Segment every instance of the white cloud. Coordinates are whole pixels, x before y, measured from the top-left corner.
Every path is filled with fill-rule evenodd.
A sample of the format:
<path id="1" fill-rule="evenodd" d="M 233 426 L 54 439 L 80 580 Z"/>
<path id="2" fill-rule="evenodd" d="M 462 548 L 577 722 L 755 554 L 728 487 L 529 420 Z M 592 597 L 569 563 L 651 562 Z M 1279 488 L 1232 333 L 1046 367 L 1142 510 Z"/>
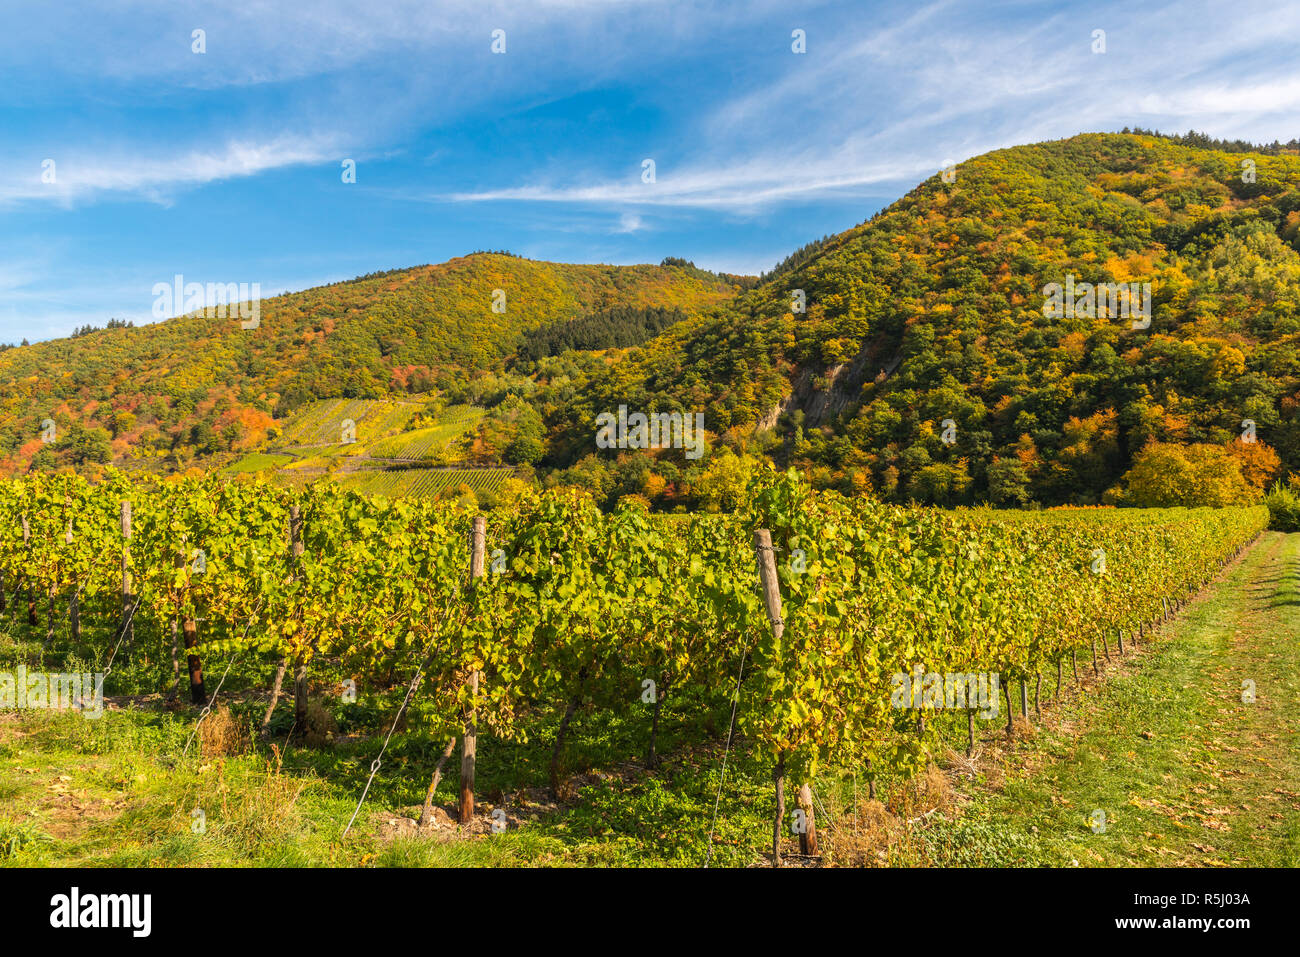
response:
<path id="1" fill-rule="evenodd" d="M 619 224 L 615 232 L 622 234 L 628 234 L 636 232 L 643 228 L 643 221 L 640 215 L 630 213 L 625 213 L 620 216 Z"/>
<path id="2" fill-rule="evenodd" d="M 641 183 L 638 169 L 621 180 L 607 180 L 586 185 L 555 186 L 540 184 L 468 193 L 456 193 L 432 197 L 457 202 L 516 201 L 707 208 L 743 211 L 818 194 L 859 194 L 869 185 L 906 180 L 933 173 L 937 168 L 914 157 L 891 162 L 870 161 L 853 148 L 851 157 L 847 148 L 823 157 L 807 157 L 800 163 L 765 158 L 724 167 L 695 168 L 678 175 L 660 171 L 654 184 Z"/>
<path id="3" fill-rule="evenodd" d="M 42 182 L 42 165 L 23 170 L 11 159 L 0 174 L 0 203 L 28 200 L 48 200 L 68 205 L 101 193 L 135 194 L 165 205 L 169 190 L 253 175 L 284 167 L 338 160 L 339 150 L 328 137 L 283 135 L 267 142 L 233 141 L 216 151 L 193 150 L 165 157 L 142 155 L 115 158 L 75 153 L 67 156 L 54 156 L 54 182 Z"/>
<path id="4" fill-rule="evenodd" d="M 448 193 L 438 198 L 459 202 L 522 202 L 703 208 L 742 213 L 783 203 L 861 195 L 880 183 L 904 189 L 946 164 L 996 148 L 1133 125 L 1269 141 L 1296 135 L 1291 118 L 1300 105 L 1300 85 L 1279 41 L 1300 31 L 1300 10 L 1270 14 L 1262 4 L 1201 8 L 1191 15 L 1177 7 L 1137 10 L 1121 5 L 1078 11 L 1057 8 L 1039 17 L 1026 7 L 996 18 L 944 1 L 875 22 L 856 40 L 810 30 L 807 54 L 782 57 L 736 97 L 711 104 L 704 99 L 694 125 L 677 133 L 677 163 L 660 162 L 656 184 L 641 184 L 636 170 L 612 177 L 607 167 L 533 177 L 532 182 Z M 1108 53 L 1092 54 L 1091 31 L 1100 25 L 1108 28 Z"/>

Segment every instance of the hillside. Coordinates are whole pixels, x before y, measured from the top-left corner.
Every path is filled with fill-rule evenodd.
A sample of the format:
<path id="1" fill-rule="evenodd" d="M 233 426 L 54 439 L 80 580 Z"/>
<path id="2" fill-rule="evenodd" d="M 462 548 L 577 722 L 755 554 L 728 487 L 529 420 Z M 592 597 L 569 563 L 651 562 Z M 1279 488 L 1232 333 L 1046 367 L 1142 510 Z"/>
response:
<path id="1" fill-rule="evenodd" d="M 486 253 L 264 300 L 260 328 L 244 331 L 232 320 L 187 317 L 141 328 L 117 328 L 0 352 L 0 473 L 115 461 L 166 470 L 293 450 L 295 478 L 335 472 L 339 459 L 361 451 L 338 444 L 344 401 L 392 400 L 376 458 L 416 464 L 534 468 L 546 484 L 580 484 L 609 505 L 625 494 L 640 494 L 658 509 L 732 507 L 747 474 L 765 459 L 801 468 L 817 487 L 936 504 L 1223 504 L 1255 498 L 1267 483 L 1300 469 L 1300 155 L 1294 142 L 1265 148 L 1188 137 L 1098 133 L 993 152 L 961 163 L 950 183 L 937 174 L 854 230 L 809 243 L 759 280 L 703 272 L 684 260 L 632 267 L 561 265 Z M 710 441 L 705 454 L 597 447 L 597 416 L 627 409 L 702 413 Z M 44 418 L 55 419 L 60 439 L 48 448 L 38 438 Z M 289 469 L 286 456 L 247 459 L 257 467 Z M 455 426 L 440 418 L 449 406 L 470 410 Z M 492 311 L 493 289 L 506 290 L 506 311 Z M 405 475 L 400 487 L 431 487 Z"/>
<path id="2" fill-rule="evenodd" d="M 744 278 L 716 276 L 675 260 L 663 266 L 576 265 L 536 262 L 505 254 L 475 254 L 438 265 L 403 269 L 262 300 L 257 329 L 242 329 L 238 319 L 189 315 L 142 327 L 104 329 L 73 337 L 0 351 L 0 474 L 68 465 L 86 467 L 111 460 L 166 469 L 259 449 L 276 438 L 276 424 L 316 398 L 371 399 L 448 388 L 496 366 L 517 350 L 526 332 L 618 308 L 673 307 L 690 314 L 731 297 Z M 42 421 L 54 421 L 54 442 L 42 443 Z M 494 290 L 504 290 L 504 308 L 493 309 Z"/>
<path id="3" fill-rule="evenodd" d="M 591 422 L 603 410 L 675 408 L 704 411 L 708 428 L 738 452 L 760 453 L 807 469 L 816 484 L 926 502 L 1054 503 L 1123 500 L 1119 481 L 1148 442 L 1218 447 L 1202 454 L 1210 459 L 1227 449 L 1253 484 L 1300 469 L 1300 162 L 1293 145 L 1252 152 L 1207 147 L 1154 135 L 1093 134 L 992 152 L 961 163 L 953 183 L 934 175 L 867 223 L 813 245 L 754 289 L 708 315 L 673 327 L 613 367 L 581 379 L 575 399 L 557 403 L 544 387 L 533 398 L 549 411 L 550 461 L 614 496 L 631 492 L 686 500 L 707 473 L 697 464 L 649 460 L 648 453 L 594 454 Z M 1045 315 L 1045 286 L 1126 282 L 1151 285 L 1149 328 L 1084 307 L 1058 317 Z M 1238 442 L 1245 418 L 1256 423 L 1258 443 Z M 806 295 L 806 313 L 793 312 L 794 289 Z M 727 483 L 720 466 L 703 484 Z M 573 390 L 573 369 L 565 369 L 563 390 Z M 956 426 L 943 442 L 944 419 Z"/>

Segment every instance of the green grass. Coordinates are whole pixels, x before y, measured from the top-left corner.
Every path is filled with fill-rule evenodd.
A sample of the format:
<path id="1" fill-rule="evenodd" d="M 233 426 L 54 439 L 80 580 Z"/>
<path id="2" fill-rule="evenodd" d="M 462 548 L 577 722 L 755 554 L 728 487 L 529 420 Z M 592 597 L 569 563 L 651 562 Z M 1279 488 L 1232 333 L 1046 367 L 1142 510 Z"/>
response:
<path id="1" fill-rule="evenodd" d="M 390 839 L 383 826 L 393 816 L 415 817 L 439 744 L 415 735 L 393 740 L 353 833 L 342 836 L 378 746 L 374 737 L 320 748 L 289 747 L 281 765 L 269 746 L 238 757 L 210 758 L 181 754 L 194 715 L 140 709 L 110 712 L 96 722 L 77 715 L 28 712 L 0 723 L 0 865 L 19 866 L 426 866 L 648 865 L 701 863 L 721 757 L 712 749 L 688 760 L 669 757 L 657 779 L 647 776 L 634 759 L 644 742 L 644 721 L 613 720 L 593 710 L 579 716 L 571 749 L 574 774 L 597 765 L 613 770 L 579 779 L 579 792 L 573 802 L 554 805 L 545 797 L 548 739 L 522 745 L 481 737 L 478 789 L 480 816 L 499 806 L 510 814 L 511 826 L 502 834 L 483 833 L 444 843 L 419 837 Z M 748 783 L 732 771 L 719 832 L 717 863 L 748 863 L 757 858 L 766 831 L 755 799 L 766 787 L 759 769 Z M 455 768 L 441 786 L 436 803 L 451 811 L 457 790 Z M 667 731 L 664 741 L 670 747 L 694 736 L 690 730 Z M 205 833 L 192 831 L 193 809 L 205 810 Z"/>
<path id="2" fill-rule="evenodd" d="M 223 471 L 230 474 L 245 473 L 253 473 L 277 469 L 294 461 L 293 456 L 281 454 L 267 453 L 252 453 L 226 467 Z"/>
<path id="3" fill-rule="evenodd" d="M 931 828 L 927 856 L 935 863 L 964 862 L 945 853 L 946 844 L 967 855 L 984 847 L 982 863 L 1052 866 L 1300 866 L 1300 600 L 1300 535 L 1268 534 L 1148 647 L 1119 667 L 1089 695 L 1069 701 L 968 789 L 970 802 L 958 823 Z M 1105 832 L 1095 833 L 1089 822 L 1094 810 L 1105 812 Z M 1255 682 L 1256 702 L 1242 702 L 1242 682 Z"/>

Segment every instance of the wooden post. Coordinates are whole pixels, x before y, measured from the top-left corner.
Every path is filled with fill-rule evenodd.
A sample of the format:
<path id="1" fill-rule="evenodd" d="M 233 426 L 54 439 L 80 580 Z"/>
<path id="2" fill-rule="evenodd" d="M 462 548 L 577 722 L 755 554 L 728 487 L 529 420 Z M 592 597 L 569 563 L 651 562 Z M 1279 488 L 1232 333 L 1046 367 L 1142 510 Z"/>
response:
<path id="1" fill-rule="evenodd" d="M 34 627 L 39 625 L 39 619 L 36 608 L 36 598 L 33 583 L 26 581 L 27 589 L 28 624 Z M 21 516 L 21 523 L 24 546 L 30 568 L 30 529 L 28 519 L 25 513 Z"/>
<path id="2" fill-rule="evenodd" d="M 754 534 L 755 547 L 757 552 L 758 568 L 765 606 L 775 637 L 779 641 L 783 635 L 784 625 L 782 618 L 782 604 L 770 532 L 765 529 L 757 529 Z"/>
<path id="3" fill-rule="evenodd" d="M 290 506 L 290 525 L 289 529 L 290 541 L 290 551 L 295 567 L 304 552 L 304 546 L 302 540 L 302 524 L 299 506 L 295 504 Z"/>
<path id="4" fill-rule="evenodd" d="M 261 733 L 267 733 L 282 690 L 283 680 L 287 669 L 288 657 L 282 657 L 277 667 L 274 679 L 270 699 L 261 724 Z M 299 540 L 300 524 L 298 520 L 298 506 L 291 506 L 287 538 L 288 547 L 291 558 L 291 566 L 296 563 L 297 558 L 302 552 L 302 545 Z"/>
<path id="5" fill-rule="evenodd" d="M 261 725 L 261 731 L 265 733 L 268 729 L 281 692 L 283 680 L 287 667 L 287 658 L 281 658 L 275 675 L 271 697 L 264 715 Z"/>
<path id="6" fill-rule="evenodd" d="M 433 798 L 443 773 L 443 767 L 454 751 L 456 740 L 454 735 L 449 741 L 437 764 L 429 786 L 418 823 L 419 827 L 425 827 L 430 823 L 432 815 Z"/>
<path id="7" fill-rule="evenodd" d="M 459 823 L 468 824 L 473 818 L 477 735 L 476 730 L 476 708 L 474 703 L 477 698 L 480 673 L 475 669 L 470 678 L 471 702 L 467 710 L 462 743 L 462 752 L 460 785 Z M 484 576 L 486 521 L 484 516 L 476 516 L 473 521 L 470 545 L 470 568 L 471 588 L 475 588 L 478 580 Z"/>
<path id="8" fill-rule="evenodd" d="M 1117 629 L 1117 635 L 1118 653 L 1121 657 L 1125 654 L 1122 629 Z"/>
<path id="9" fill-rule="evenodd" d="M 187 651 L 187 663 L 189 672 L 191 697 L 192 704 L 200 706 L 206 704 L 207 699 L 202 671 L 201 660 L 196 651 L 197 641 L 197 626 L 194 618 L 186 617 L 183 622 L 184 644 Z"/>
<path id="10" fill-rule="evenodd" d="M 48 585 L 47 598 L 47 625 L 45 643 L 46 648 L 50 647 L 55 637 L 56 605 L 57 585 L 52 579 Z"/>
<path id="11" fill-rule="evenodd" d="M 69 618 L 71 639 L 74 643 L 80 641 L 79 594 L 79 582 L 74 578 L 72 582 L 72 588 L 69 600 Z M 66 544 L 72 545 L 74 539 L 72 517 L 68 516 L 65 538 Z"/>
<path id="12" fill-rule="evenodd" d="M 307 726 L 308 700 L 307 665 L 304 657 L 300 657 L 296 663 L 294 677 L 294 706 L 295 720 L 300 734 L 304 732 Z"/>
<path id="13" fill-rule="evenodd" d="M 760 581 L 765 607 L 774 636 L 779 644 L 784 632 L 781 598 L 770 531 L 766 529 L 755 529 L 754 542 Z M 785 805 L 784 792 L 785 754 L 781 754 L 773 773 L 776 796 L 776 815 L 774 823 L 773 850 L 773 867 L 780 867 L 780 844 Z"/>
<path id="14" fill-rule="evenodd" d="M 123 500 L 121 504 L 120 525 L 123 542 L 121 558 L 121 587 L 122 607 L 121 634 L 119 639 L 129 645 L 133 639 L 134 624 L 133 619 L 134 604 L 132 594 L 132 585 L 130 569 L 130 547 L 132 514 L 130 500 Z"/>
<path id="15" fill-rule="evenodd" d="M 785 768 L 785 757 L 783 753 L 774 767 L 773 776 L 776 800 L 776 807 L 774 820 L 772 866 L 778 869 L 781 865 L 781 841 L 785 810 L 784 780 Z"/>
<path id="16" fill-rule="evenodd" d="M 814 804 L 810 784 L 805 783 L 800 786 L 798 793 L 799 805 L 804 814 L 804 831 L 800 836 L 800 846 L 801 854 L 808 856 L 819 854 L 819 847 L 816 834 Z"/>
<path id="17" fill-rule="evenodd" d="M 295 664 L 294 681 L 294 700 L 295 722 L 301 734 L 307 730 L 308 700 L 307 665 L 305 651 L 301 651 Z M 289 517 L 292 564 L 296 571 L 297 564 L 304 551 L 302 540 L 302 522 L 300 508 L 297 504 L 292 504 Z"/>
<path id="18" fill-rule="evenodd" d="M 179 697 L 180 681 L 180 665 L 179 656 L 180 640 L 179 636 L 180 622 L 180 600 L 176 599 L 170 624 L 171 630 L 171 664 L 173 676 L 173 681 L 171 689 L 166 698 L 170 701 L 175 701 Z M 173 563 L 175 568 L 180 569 L 184 563 L 183 542 L 173 555 Z"/>

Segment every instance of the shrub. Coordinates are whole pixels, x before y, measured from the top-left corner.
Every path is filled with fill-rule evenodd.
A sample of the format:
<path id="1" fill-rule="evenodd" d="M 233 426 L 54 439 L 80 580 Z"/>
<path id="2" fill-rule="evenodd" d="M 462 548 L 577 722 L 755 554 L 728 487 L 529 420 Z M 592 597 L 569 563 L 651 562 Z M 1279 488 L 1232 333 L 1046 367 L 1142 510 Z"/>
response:
<path id="1" fill-rule="evenodd" d="M 1300 492 L 1289 482 L 1285 484 L 1279 479 L 1263 499 L 1270 511 L 1270 528 L 1277 531 L 1290 532 L 1300 531 Z"/>

